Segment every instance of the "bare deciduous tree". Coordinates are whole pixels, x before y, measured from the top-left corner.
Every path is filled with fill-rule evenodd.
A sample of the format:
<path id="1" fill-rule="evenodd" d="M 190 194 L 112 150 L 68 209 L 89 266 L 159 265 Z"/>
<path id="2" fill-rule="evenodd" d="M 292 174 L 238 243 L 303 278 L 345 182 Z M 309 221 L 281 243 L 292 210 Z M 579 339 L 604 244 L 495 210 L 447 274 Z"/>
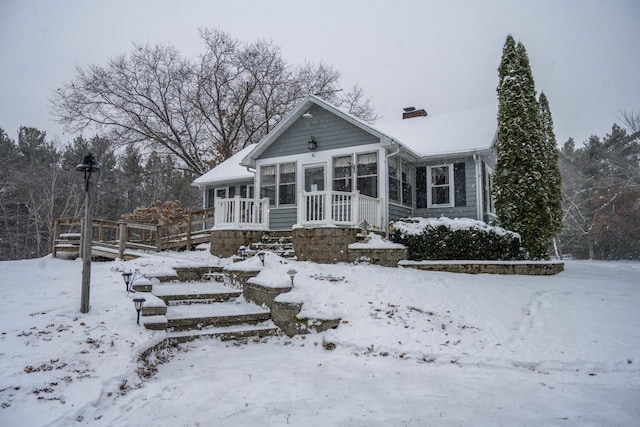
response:
<path id="1" fill-rule="evenodd" d="M 130 55 L 111 59 L 105 67 L 91 65 L 85 70 L 78 68 L 76 77 L 56 90 L 51 101 L 53 112 L 69 131 L 77 132 L 87 128 L 105 132 L 117 144 L 137 143 L 177 157 L 183 168 L 196 173 L 203 173 L 250 143 L 256 142 L 264 135 L 306 95 L 315 94 L 368 121 L 376 117 L 369 101 L 357 85 L 345 94 L 339 85 L 340 73 L 325 64 L 292 67 L 282 59 L 279 48 L 268 42 L 241 43 L 223 31 L 206 29 L 200 32 L 205 52 L 195 61 L 184 58 L 171 46 L 137 46 Z"/>

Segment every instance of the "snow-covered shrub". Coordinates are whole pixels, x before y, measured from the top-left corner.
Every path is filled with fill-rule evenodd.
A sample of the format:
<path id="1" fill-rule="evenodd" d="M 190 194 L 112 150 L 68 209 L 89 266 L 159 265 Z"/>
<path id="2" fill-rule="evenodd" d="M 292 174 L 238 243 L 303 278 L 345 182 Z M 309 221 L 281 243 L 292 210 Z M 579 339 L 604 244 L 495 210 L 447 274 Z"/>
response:
<path id="1" fill-rule="evenodd" d="M 391 240 L 408 247 L 408 252 L 410 260 L 516 260 L 524 257 L 520 242 L 520 237 L 517 233 L 511 232 L 499 227 L 491 226 L 481 221 L 469 219 L 452 219 L 443 217 L 441 218 L 408 218 L 400 220 L 392 224 Z"/>

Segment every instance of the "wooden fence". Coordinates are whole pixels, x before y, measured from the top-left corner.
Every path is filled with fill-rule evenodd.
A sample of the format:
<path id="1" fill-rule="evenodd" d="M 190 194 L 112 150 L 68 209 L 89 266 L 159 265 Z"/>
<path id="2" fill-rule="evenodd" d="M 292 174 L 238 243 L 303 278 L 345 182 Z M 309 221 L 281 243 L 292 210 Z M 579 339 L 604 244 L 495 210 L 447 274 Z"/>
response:
<path id="1" fill-rule="evenodd" d="M 108 257 L 125 259 L 127 249 L 152 251 L 156 252 L 171 249 L 183 249 L 191 250 L 193 246 L 202 243 L 209 242 L 210 236 L 209 228 L 214 218 L 214 207 L 188 213 L 187 219 L 178 223 L 166 225 L 125 221 L 93 220 L 93 228 L 92 251 Z M 54 226 L 54 240 L 51 255 L 56 256 L 58 252 L 81 252 L 83 222 L 82 218 L 62 218 L 57 220 Z M 79 253 L 81 257 L 85 254 Z"/>

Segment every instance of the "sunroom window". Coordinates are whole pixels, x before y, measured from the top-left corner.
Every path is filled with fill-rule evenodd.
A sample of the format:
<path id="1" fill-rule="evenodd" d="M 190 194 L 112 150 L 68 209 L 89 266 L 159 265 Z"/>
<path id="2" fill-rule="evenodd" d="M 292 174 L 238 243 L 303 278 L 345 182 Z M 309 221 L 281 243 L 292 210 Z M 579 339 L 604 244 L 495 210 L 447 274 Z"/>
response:
<path id="1" fill-rule="evenodd" d="M 272 206 L 275 206 L 276 202 L 276 165 L 269 165 L 267 166 L 262 166 L 260 169 L 260 198 L 269 198 L 270 202 L 268 203 Z"/>
<path id="2" fill-rule="evenodd" d="M 295 204 L 296 182 L 295 176 L 296 174 L 296 163 L 283 163 L 279 165 L 279 199 L 278 201 L 279 205 L 288 205 Z"/>
<path id="3" fill-rule="evenodd" d="M 333 157 L 333 191 L 350 192 L 353 190 L 352 177 L 352 170 L 353 166 L 352 161 L 352 155 L 347 156 Z"/>
<path id="4" fill-rule="evenodd" d="M 372 153 L 360 154 L 356 154 L 356 170 L 357 188 L 361 194 L 376 198 L 378 197 L 378 159 L 377 152 Z"/>

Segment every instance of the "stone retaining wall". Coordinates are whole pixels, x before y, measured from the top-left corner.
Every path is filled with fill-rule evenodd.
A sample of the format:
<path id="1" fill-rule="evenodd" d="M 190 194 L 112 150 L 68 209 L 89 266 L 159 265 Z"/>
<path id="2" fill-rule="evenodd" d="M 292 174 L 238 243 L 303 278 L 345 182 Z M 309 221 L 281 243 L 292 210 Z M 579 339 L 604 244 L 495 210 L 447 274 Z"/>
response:
<path id="1" fill-rule="evenodd" d="M 300 228 L 294 229 L 292 233 L 293 239 L 293 243 L 298 260 L 329 264 L 340 262 L 349 262 L 348 245 L 358 241 L 357 234 L 361 231 L 356 228 L 345 228 L 332 227 L 328 228 Z"/>
<path id="2" fill-rule="evenodd" d="M 225 258 L 236 254 L 240 246 L 248 246 L 252 243 L 260 241 L 262 237 L 266 232 L 262 230 L 212 230 L 211 235 L 211 254 L 223 258 Z"/>
<path id="3" fill-rule="evenodd" d="M 554 275 L 564 271 L 564 263 L 560 262 L 511 262 L 507 261 L 503 262 L 479 262 L 465 261 L 445 263 L 439 263 L 436 261 L 425 263 L 406 261 L 401 261 L 398 266 L 429 271 L 440 271 L 473 274 L 495 274 L 528 275 Z"/>
<path id="4" fill-rule="evenodd" d="M 408 257 L 408 252 L 406 248 L 400 249 L 393 249 L 373 248 L 369 249 L 361 248 L 354 249 L 349 247 L 348 252 L 348 261 L 354 263 L 361 262 L 390 267 L 396 267 L 399 261 L 406 260 Z"/>

